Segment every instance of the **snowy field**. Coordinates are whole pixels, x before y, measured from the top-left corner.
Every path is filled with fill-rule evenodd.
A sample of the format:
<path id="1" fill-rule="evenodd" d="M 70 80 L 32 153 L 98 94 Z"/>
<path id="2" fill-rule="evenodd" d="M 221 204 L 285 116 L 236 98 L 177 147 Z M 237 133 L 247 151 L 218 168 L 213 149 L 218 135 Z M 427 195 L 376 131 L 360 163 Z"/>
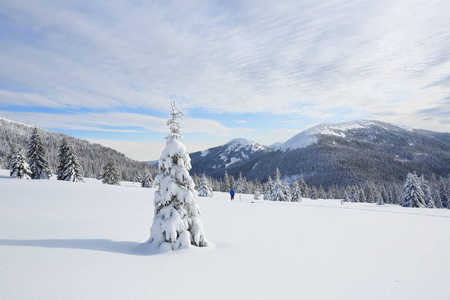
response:
<path id="1" fill-rule="evenodd" d="M 6 170 L 0 170 L 0 299 L 450 299 L 450 210 L 407 208 L 386 205 L 381 207 L 373 204 L 342 204 L 336 200 L 314 200 L 304 199 L 302 203 L 278 203 L 253 200 L 251 195 L 242 195 L 242 201 L 229 202 L 227 194 L 218 193 L 212 198 L 198 198 L 207 237 L 214 245 L 207 248 L 196 248 L 164 253 L 150 253 L 142 244 L 148 239 L 153 216 L 153 189 L 145 189 L 134 183 L 123 182 L 121 186 L 107 186 L 94 179 L 86 179 L 85 184 L 47 180 L 38 181 L 10 179 Z"/>

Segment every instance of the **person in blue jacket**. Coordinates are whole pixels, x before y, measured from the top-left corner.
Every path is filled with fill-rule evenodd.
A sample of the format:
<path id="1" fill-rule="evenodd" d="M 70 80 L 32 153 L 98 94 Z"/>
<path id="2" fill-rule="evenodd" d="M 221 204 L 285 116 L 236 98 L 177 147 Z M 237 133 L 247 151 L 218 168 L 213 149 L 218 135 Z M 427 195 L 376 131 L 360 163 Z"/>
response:
<path id="1" fill-rule="evenodd" d="M 231 197 L 231 201 L 235 199 L 234 198 L 235 193 L 233 189 L 231 189 L 230 192 Z"/>

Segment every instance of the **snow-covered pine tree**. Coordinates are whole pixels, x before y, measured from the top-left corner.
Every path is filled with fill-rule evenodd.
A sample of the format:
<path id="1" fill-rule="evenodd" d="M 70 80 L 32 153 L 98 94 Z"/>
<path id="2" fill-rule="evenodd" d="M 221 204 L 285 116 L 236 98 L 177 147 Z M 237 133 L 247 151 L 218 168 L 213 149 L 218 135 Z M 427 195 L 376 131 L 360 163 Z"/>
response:
<path id="1" fill-rule="evenodd" d="M 31 175 L 32 173 L 26 160 L 25 156 L 23 152 L 23 149 L 19 148 L 16 152 L 14 156 L 12 158 L 10 165 L 10 178 L 27 179 L 31 179 Z"/>
<path id="2" fill-rule="evenodd" d="M 447 181 L 445 179 L 441 178 L 439 181 L 438 188 L 439 186 L 439 193 L 442 205 L 445 208 L 447 208 L 449 204 L 449 189 L 447 185 Z"/>
<path id="3" fill-rule="evenodd" d="M 260 192 L 258 188 L 255 190 L 254 196 L 254 200 L 260 200 Z"/>
<path id="4" fill-rule="evenodd" d="M 227 172 L 225 169 L 225 172 L 223 182 L 223 187 L 222 192 L 229 192 L 231 190 L 231 186 L 229 177 Z"/>
<path id="5" fill-rule="evenodd" d="M 65 170 L 65 168 L 67 164 L 67 156 L 69 149 L 69 148 L 66 137 L 65 139 L 64 137 L 60 145 L 58 153 L 58 163 L 56 175 L 58 180 L 65 180 L 64 176 Z"/>
<path id="6" fill-rule="evenodd" d="M 385 205 L 383 198 L 380 192 L 374 192 L 374 195 L 377 205 Z"/>
<path id="7" fill-rule="evenodd" d="M 364 189 L 360 186 L 358 187 L 359 193 L 359 202 L 367 202 L 367 200 Z"/>
<path id="8" fill-rule="evenodd" d="M 287 180 L 284 182 L 283 189 L 285 201 L 291 202 L 292 200 L 292 191 L 290 186 Z"/>
<path id="9" fill-rule="evenodd" d="M 347 191 L 347 189 L 344 190 L 344 194 L 343 201 L 346 202 L 350 202 L 350 197 Z"/>
<path id="10" fill-rule="evenodd" d="M 138 174 L 136 174 L 134 178 L 134 182 L 137 182 L 142 183 L 142 177 Z M 145 170 L 144 173 L 146 172 Z"/>
<path id="11" fill-rule="evenodd" d="M 108 162 L 104 168 L 102 175 L 102 182 L 105 184 L 116 185 L 120 185 L 120 180 L 121 178 L 119 170 L 114 160 L 110 159 L 109 158 Z"/>
<path id="12" fill-rule="evenodd" d="M 273 185 L 273 182 L 270 176 L 269 177 L 267 183 L 265 184 L 264 199 L 265 200 L 272 200 Z"/>
<path id="13" fill-rule="evenodd" d="M 319 185 L 319 188 L 317 190 L 317 199 L 326 199 L 326 194 L 324 189 L 322 185 Z"/>
<path id="14" fill-rule="evenodd" d="M 275 174 L 274 184 L 273 185 L 271 199 L 273 201 L 288 201 L 284 186 L 281 181 L 281 175 L 279 170 L 277 167 Z"/>
<path id="15" fill-rule="evenodd" d="M 68 145 L 66 138 L 64 138 L 60 146 L 58 155 L 58 159 L 59 163 L 57 169 L 57 179 L 60 180 L 76 182 L 79 181 L 83 182 L 82 172 L 81 165 L 79 164 L 77 155 L 73 147 Z"/>
<path id="16" fill-rule="evenodd" d="M 310 197 L 310 193 L 308 185 L 305 182 L 303 177 L 302 175 L 299 181 L 299 184 L 301 192 L 301 196 L 304 198 L 308 198 Z"/>
<path id="17" fill-rule="evenodd" d="M 6 162 L 6 167 L 7 169 L 11 169 L 12 164 L 14 156 L 16 155 L 16 149 L 15 145 L 11 145 L 10 148 L 10 152 L 8 154 Z"/>
<path id="18" fill-rule="evenodd" d="M 429 185 L 428 181 L 425 179 L 423 175 L 419 178 L 420 186 L 424 194 L 424 198 L 425 206 L 428 208 L 434 208 L 436 207 L 434 202 L 433 199 Z"/>
<path id="19" fill-rule="evenodd" d="M 318 192 L 316 187 L 314 185 L 312 188 L 311 187 L 309 191 L 310 195 L 310 199 L 316 200 L 317 198 L 318 200 Z"/>
<path id="20" fill-rule="evenodd" d="M 150 188 L 152 186 L 153 180 L 149 172 L 145 170 L 142 176 L 141 183 L 141 187 L 146 188 Z"/>
<path id="21" fill-rule="evenodd" d="M 292 201 L 295 202 L 301 202 L 302 200 L 302 195 L 299 183 L 296 179 L 296 181 L 294 181 L 292 191 Z"/>
<path id="22" fill-rule="evenodd" d="M 352 189 L 350 196 L 350 202 L 359 202 L 359 190 L 357 186 L 354 186 Z"/>
<path id="23" fill-rule="evenodd" d="M 401 206 L 406 207 L 425 207 L 426 205 L 424 199 L 424 194 L 421 188 L 420 181 L 415 173 L 408 173 L 406 181 L 402 191 Z"/>
<path id="24" fill-rule="evenodd" d="M 199 187 L 198 192 L 198 196 L 203 197 L 212 197 L 213 195 L 212 189 L 208 180 L 205 174 L 203 174 Z"/>
<path id="25" fill-rule="evenodd" d="M 27 155 L 29 160 L 29 165 L 32 172 L 31 179 L 48 179 L 51 177 L 52 173 L 48 166 L 45 150 L 42 144 L 37 128 L 35 127 L 33 130 L 29 143 L 29 147 Z"/>
<path id="26" fill-rule="evenodd" d="M 170 128 L 170 133 L 167 137 L 166 147 L 163 151 L 159 160 L 159 171 L 154 181 L 157 189 L 154 196 L 155 215 L 153 221 L 149 243 L 155 247 L 174 250 L 187 247 L 191 245 L 202 247 L 207 246 L 207 242 L 203 228 L 203 224 L 200 218 L 200 211 L 195 199 L 195 186 L 193 181 L 189 174 L 191 168 L 190 159 L 185 146 L 177 139 L 181 138 L 179 122 L 177 120 L 182 114 L 172 102 L 171 119 L 166 123 Z"/>

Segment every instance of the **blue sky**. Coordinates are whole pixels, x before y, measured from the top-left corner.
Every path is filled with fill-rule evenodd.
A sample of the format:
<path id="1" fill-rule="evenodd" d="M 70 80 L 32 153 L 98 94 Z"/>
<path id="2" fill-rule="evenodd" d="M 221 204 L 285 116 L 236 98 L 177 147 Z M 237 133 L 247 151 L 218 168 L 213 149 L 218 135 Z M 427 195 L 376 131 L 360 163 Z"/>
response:
<path id="1" fill-rule="evenodd" d="M 169 115 L 170 101 L 175 101 L 185 114 L 181 126 L 188 151 L 193 152 L 222 144 L 236 137 L 249 138 L 265 145 L 284 140 L 315 124 L 364 119 L 375 119 L 417 128 L 450 132 L 450 1 L 346 1 L 342 0 L 328 1 L 281 0 L 273 1 L 86 1 L 0 0 L 0 116 L 97 142 L 110 146 L 138 160 L 156 160 L 164 146 L 164 137 L 168 132 L 165 123 Z"/>

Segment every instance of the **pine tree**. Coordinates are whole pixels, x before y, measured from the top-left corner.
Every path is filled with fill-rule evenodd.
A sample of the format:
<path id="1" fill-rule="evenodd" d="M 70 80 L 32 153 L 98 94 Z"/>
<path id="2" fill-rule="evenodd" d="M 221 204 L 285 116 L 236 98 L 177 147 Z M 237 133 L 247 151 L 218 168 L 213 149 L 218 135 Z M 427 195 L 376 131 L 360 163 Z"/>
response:
<path id="1" fill-rule="evenodd" d="M 42 144 L 37 128 L 34 128 L 30 139 L 28 152 L 27 154 L 29 161 L 30 168 L 32 172 L 31 179 L 48 179 L 51 177 L 52 173 L 49 168 L 46 158 L 45 150 Z"/>
<path id="2" fill-rule="evenodd" d="M 415 173 L 408 173 L 406 181 L 402 191 L 401 206 L 406 207 L 422 207 L 426 206 L 424 199 L 424 194 L 421 188 L 419 179 Z"/>
<path id="3" fill-rule="evenodd" d="M 64 138 L 60 146 L 58 156 L 59 163 L 57 169 L 57 179 L 60 180 L 76 182 L 79 181 L 83 182 L 82 172 L 80 164 L 79 164 L 77 155 L 73 147 L 68 145 L 66 137 Z"/>
<path id="4" fill-rule="evenodd" d="M 314 185 L 309 191 L 310 195 L 310 199 L 316 200 L 317 198 L 318 200 L 318 192 L 316 187 Z"/>
<path id="5" fill-rule="evenodd" d="M 69 148 L 66 137 L 65 139 L 64 137 L 59 148 L 58 155 L 57 180 L 65 180 L 65 166 L 66 168 L 68 158 L 67 157 L 69 149 Z"/>
<path id="6" fill-rule="evenodd" d="M 231 190 L 231 186 L 228 174 L 226 170 L 225 171 L 223 183 L 223 187 L 222 192 L 229 192 Z"/>
<path id="7" fill-rule="evenodd" d="M 303 176 L 301 176 L 299 183 L 300 188 L 301 192 L 301 196 L 304 198 L 308 198 L 310 197 L 310 193 L 308 185 L 305 182 Z"/>
<path id="8" fill-rule="evenodd" d="M 376 192 L 374 198 L 375 196 L 375 198 L 377 205 L 385 205 L 383 198 L 380 192 Z"/>
<path id="9" fill-rule="evenodd" d="M 424 198 L 425 206 L 428 208 L 435 208 L 435 204 L 433 200 L 433 196 L 432 196 L 430 188 L 427 179 L 426 181 L 423 175 L 419 178 L 420 186 L 424 194 Z"/>
<path id="10" fill-rule="evenodd" d="M 442 205 L 443 208 L 447 208 L 449 204 L 449 189 L 447 185 L 447 183 L 445 179 L 441 178 L 439 182 L 439 192 L 440 198 Z"/>
<path id="11" fill-rule="evenodd" d="M 269 176 L 268 180 L 265 186 L 266 187 L 265 189 L 264 196 L 264 200 L 272 200 L 273 185 L 274 185 L 271 177 Z"/>
<path id="12" fill-rule="evenodd" d="M 295 202 L 301 202 L 302 200 L 302 195 L 299 183 L 298 181 L 295 181 L 293 185 L 292 192 L 292 201 Z"/>
<path id="13" fill-rule="evenodd" d="M 25 179 L 31 179 L 32 172 L 27 162 L 23 152 L 23 149 L 19 148 L 16 152 L 14 156 L 12 158 L 10 165 L 10 177 L 12 178 Z"/>
<path id="14" fill-rule="evenodd" d="M 16 149 L 15 145 L 11 145 L 10 148 L 10 152 L 8 154 L 6 162 L 6 168 L 9 169 L 11 168 L 14 156 L 16 155 Z"/>
<path id="15" fill-rule="evenodd" d="M 119 170 L 114 160 L 110 159 L 109 158 L 108 162 L 104 168 L 102 176 L 102 182 L 105 184 L 116 185 L 120 185 L 120 180 L 121 178 Z"/>
<path id="16" fill-rule="evenodd" d="M 212 197 L 213 195 L 212 189 L 207 178 L 205 174 L 203 174 L 199 187 L 198 192 L 198 196 L 203 197 Z"/>
<path id="17" fill-rule="evenodd" d="M 271 200 L 274 201 L 291 201 L 291 200 L 288 195 L 284 184 L 282 184 L 281 179 L 281 175 L 279 169 L 277 168 L 275 173 L 275 177 L 274 184 L 272 190 Z"/>
<path id="18" fill-rule="evenodd" d="M 195 185 L 189 173 L 191 168 L 190 159 L 185 146 L 178 140 L 181 136 L 180 132 L 180 128 L 177 120 L 182 113 L 175 107 L 175 103 L 172 103 L 171 119 L 166 123 L 170 128 L 170 133 L 167 138 L 166 146 L 161 155 L 159 162 L 159 171 L 154 181 L 157 188 L 154 197 L 155 214 L 151 230 L 151 235 L 149 242 L 156 247 L 174 250 L 192 245 L 202 247 L 207 246 L 207 241 L 203 229 L 203 224 L 200 218 L 200 211 L 195 199 Z"/>
<path id="19" fill-rule="evenodd" d="M 150 188 L 152 186 L 153 180 L 149 172 L 145 170 L 142 176 L 141 183 L 141 187 L 148 188 Z"/>
<path id="20" fill-rule="evenodd" d="M 138 174 L 136 174 L 134 178 L 134 182 L 137 182 L 142 183 L 142 179 L 144 179 Z M 144 171 L 144 173 L 146 172 L 148 171 Z"/>
<path id="21" fill-rule="evenodd" d="M 254 200 L 260 200 L 260 193 L 259 189 L 256 189 L 254 195 Z"/>

